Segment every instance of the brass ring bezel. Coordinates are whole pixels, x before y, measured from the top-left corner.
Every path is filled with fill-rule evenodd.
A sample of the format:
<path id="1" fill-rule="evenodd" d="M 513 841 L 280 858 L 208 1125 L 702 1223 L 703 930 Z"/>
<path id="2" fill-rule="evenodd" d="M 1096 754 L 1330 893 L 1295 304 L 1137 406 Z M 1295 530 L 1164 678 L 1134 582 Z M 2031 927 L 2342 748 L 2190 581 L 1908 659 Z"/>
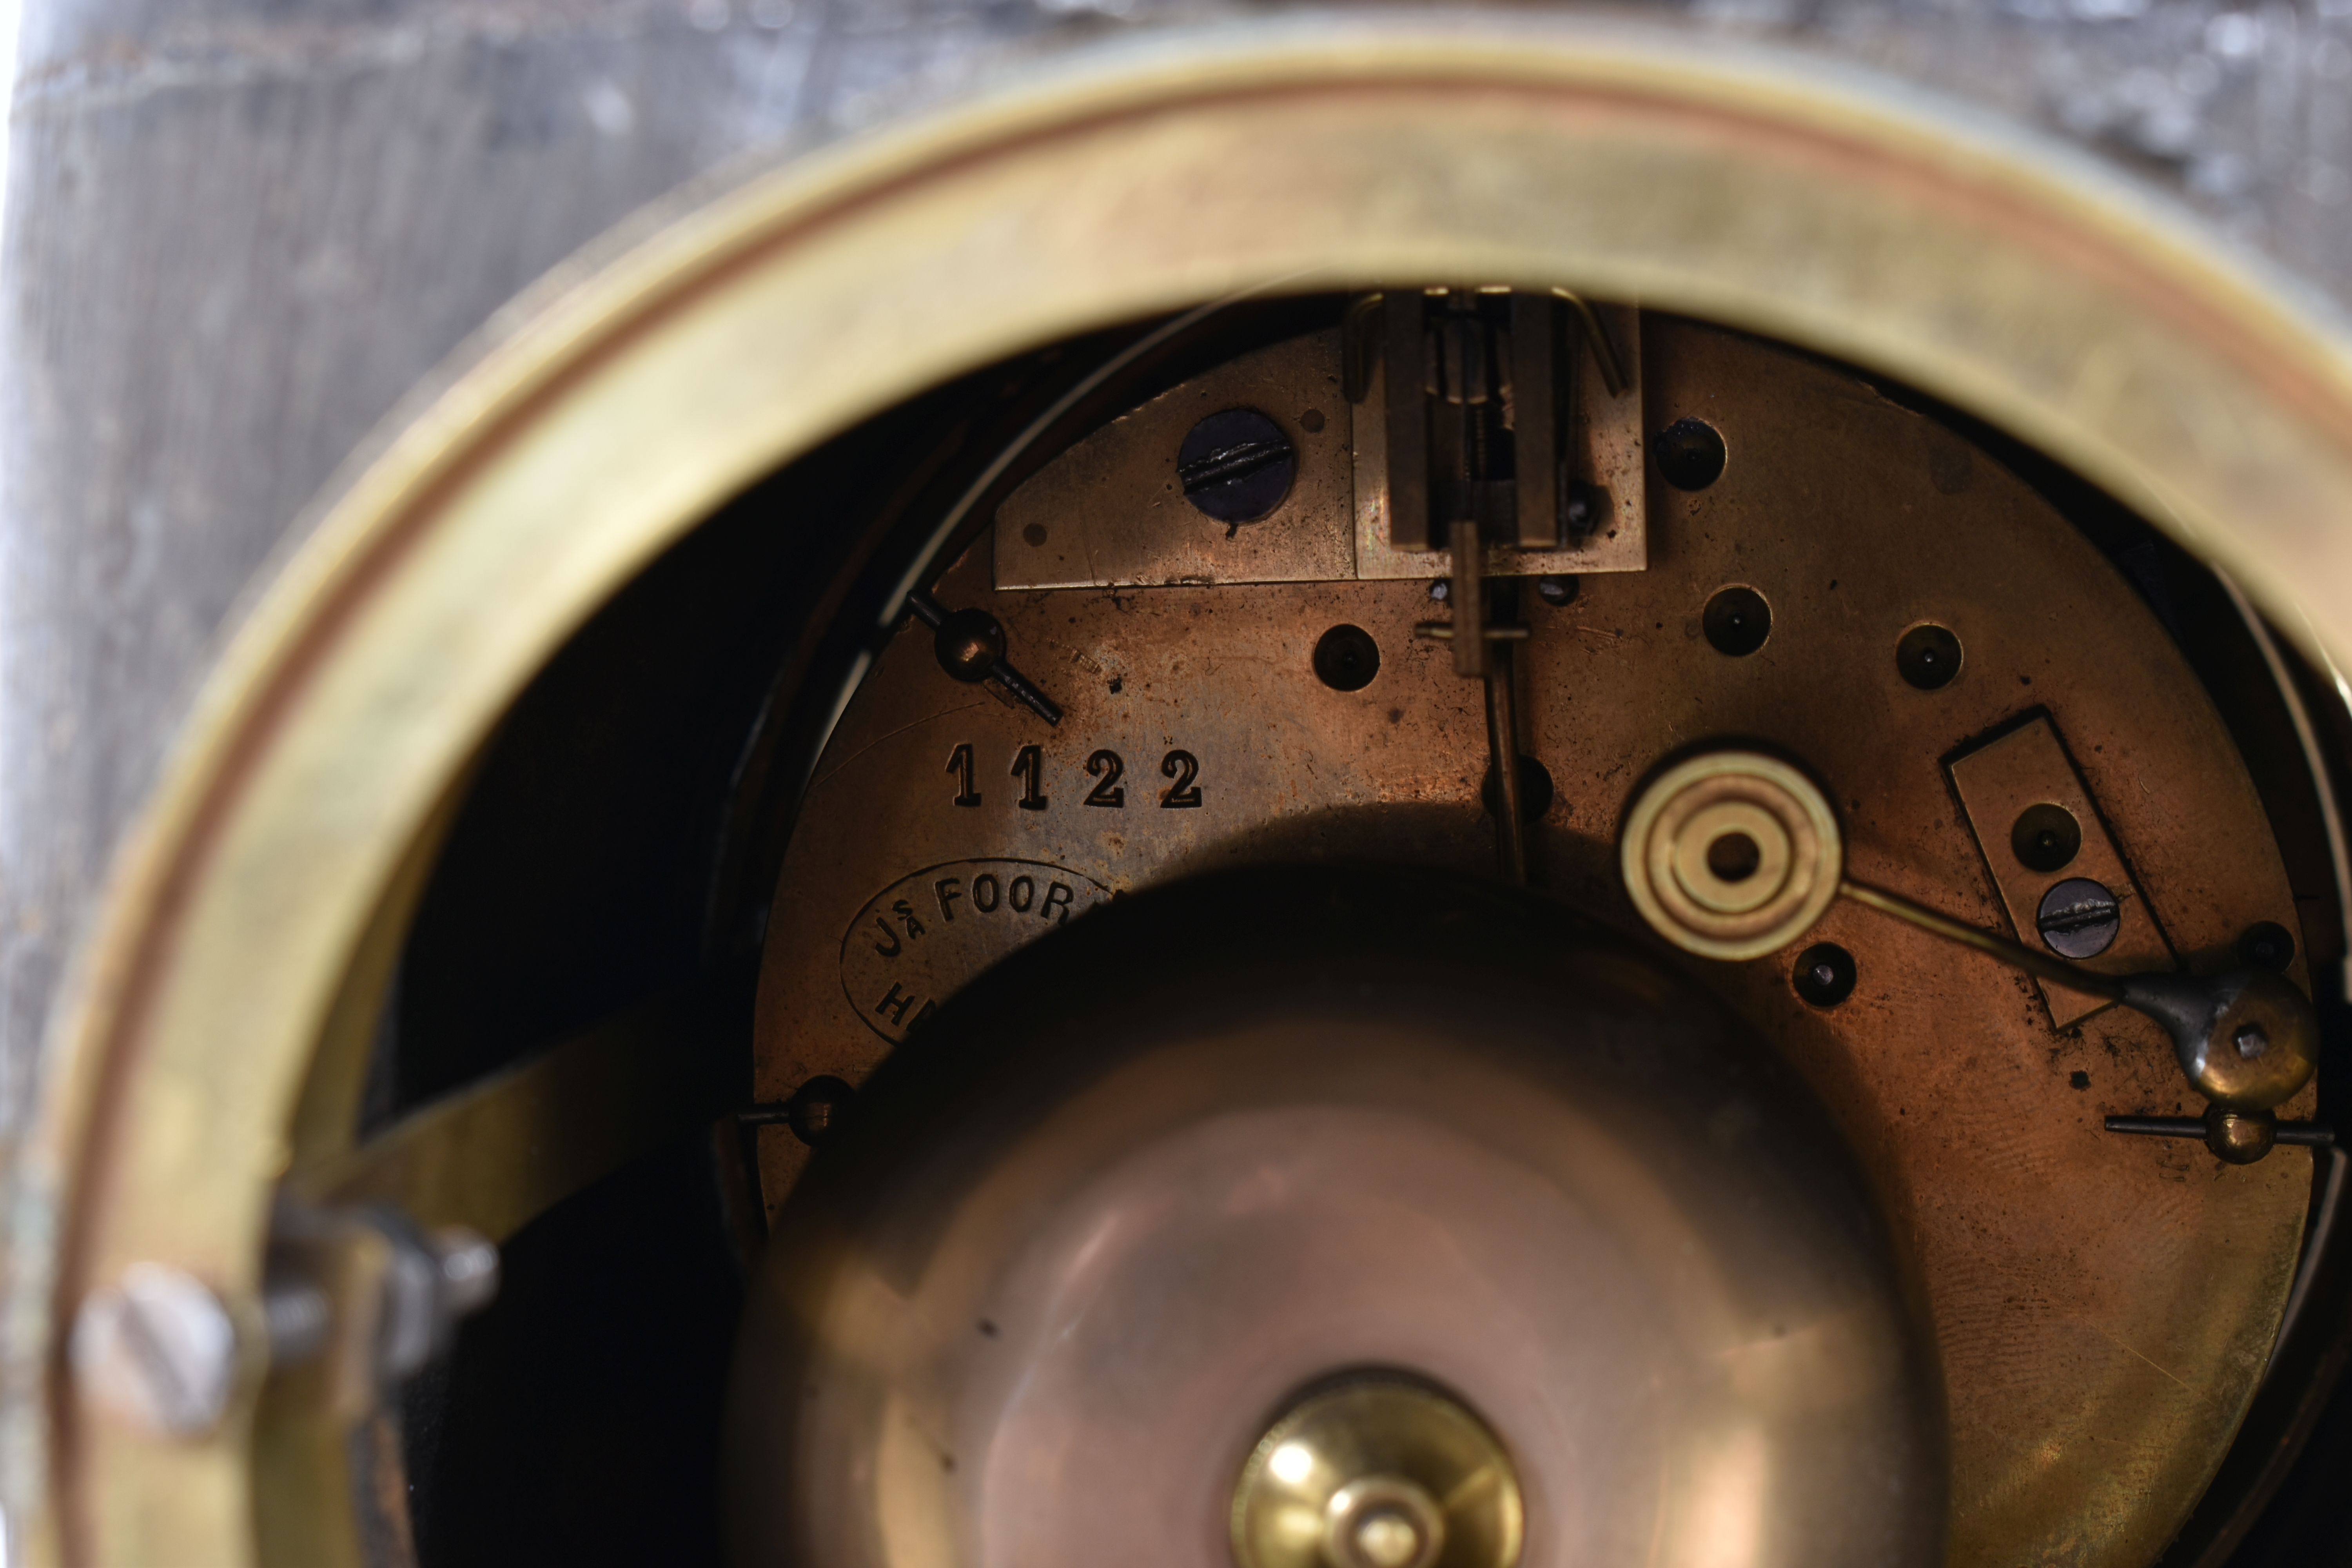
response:
<path id="1" fill-rule="evenodd" d="M 808 157 L 734 190 L 587 278 L 550 284 L 533 322 L 488 352 L 335 496 L 221 659 L 117 873 L 55 1017 L 39 1115 L 15 1168 L 8 1499 L 30 1561 L 251 1561 L 254 1427 L 250 1403 L 210 1440 L 158 1444 L 81 1414 L 54 1349 L 84 1291 L 142 1259 L 186 1269 L 252 1317 L 271 1188 L 297 1153 L 288 1131 L 333 1006 L 468 760 L 530 677 L 618 585 L 743 484 L 884 407 L 1012 351 L 1251 287 L 1352 288 L 1403 278 L 1474 278 L 1577 289 L 1713 318 L 1897 375 L 2043 450 L 2117 495 L 2226 574 L 2314 649 L 2352 650 L 2352 356 L 2338 321 L 2302 291 L 2208 244 L 2190 222 L 2076 153 L 1790 54 L 1702 47 L 1687 35 L 1530 18 L 1477 24 L 1398 17 L 1234 25 L 1087 53 L 999 94 Z"/>

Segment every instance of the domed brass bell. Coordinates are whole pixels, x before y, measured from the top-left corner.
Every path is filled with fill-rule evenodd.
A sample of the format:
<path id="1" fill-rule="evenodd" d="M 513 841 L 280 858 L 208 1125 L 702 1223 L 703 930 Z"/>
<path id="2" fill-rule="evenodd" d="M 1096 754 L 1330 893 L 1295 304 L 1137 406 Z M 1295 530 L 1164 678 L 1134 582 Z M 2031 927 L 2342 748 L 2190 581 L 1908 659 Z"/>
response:
<path id="1" fill-rule="evenodd" d="M 1417 868 L 1288 867 L 1172 883 L 1088 913 L 985 976 L 885 1062 L 786 1207 L 745 1319 L 732 1387 L 728 1513 L 735 1561 L 869 1568 L 1556 1568 L 1592 1563 L 1877 1568 L 1938 1559 L 1944 1481 L 1931 1357 L 1902 1303 L 1885 1231 L 1824 1113 L 1735 1018 L 1634 952 L 1534 894 Z"/>

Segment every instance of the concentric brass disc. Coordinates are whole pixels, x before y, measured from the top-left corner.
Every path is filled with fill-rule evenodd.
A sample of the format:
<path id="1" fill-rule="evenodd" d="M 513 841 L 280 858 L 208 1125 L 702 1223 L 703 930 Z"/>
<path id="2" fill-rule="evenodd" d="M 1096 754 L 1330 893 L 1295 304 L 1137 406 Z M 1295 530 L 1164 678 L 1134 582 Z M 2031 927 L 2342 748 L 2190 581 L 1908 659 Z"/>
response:
<path id="1" fill-rule="evenodd" d="M 1779 759 L 1749 751 L 1706 752 L 1677 763 L 1645 786 L 1626 816 L 1621 849 L 1626 889 L 1643 919 L 1666 940 L 1699 956 L 1728 960 L 1754 959 L 1790 944 L 1816 922 L 1838 894 L 1843 849 L 1836 818 L 1822 792 L 1801 771 Z"/>

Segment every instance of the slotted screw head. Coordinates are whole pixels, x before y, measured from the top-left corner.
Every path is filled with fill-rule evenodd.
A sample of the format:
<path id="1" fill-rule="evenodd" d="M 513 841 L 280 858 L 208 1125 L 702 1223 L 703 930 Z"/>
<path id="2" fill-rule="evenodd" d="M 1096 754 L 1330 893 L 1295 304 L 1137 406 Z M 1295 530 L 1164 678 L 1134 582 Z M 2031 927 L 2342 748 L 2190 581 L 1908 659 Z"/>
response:
<path id="1" fill-rule="evenodd" d="M 1297 454 L 1288 437 L 1272 418 L 1254 408 L 1236 408 L 1213 414 L 1196 424 L 1181 444 L 1177 459 L 1178 478 L 1184 494 L 1194 507 L 1213 519 L 1236 526 L 1269 516 L 1288 494 L 1297 469 Z"/>
<path id="2" fill-rule="evenodd" d="M 2062 957 L 2080 961 L 2102 954 L 2114 943 L 2120 930 L 2121 906 L 2113 892 L 2101 883 L 2087 878 L 2073 878 L 2060 882 L 2047 890 L 2037 910 L 2036 927 L 2045 944 Z"/>
<path id="3" fill-rule="evenodd" d="M 134 1263 L 124 1269 L 118 1283 L 87 1297 L 78 1315 L 71 1345 L 71 1360 L 80 1389 L 93 1403 L 133 1426 L 158 1436 L 194 1439 L 215 1429 L 226 1413 L 237 1374 L 237 1348 L 234 1325 L 223 1302 L 208 1287 L 181 1269 L 152 1263 Z"/>

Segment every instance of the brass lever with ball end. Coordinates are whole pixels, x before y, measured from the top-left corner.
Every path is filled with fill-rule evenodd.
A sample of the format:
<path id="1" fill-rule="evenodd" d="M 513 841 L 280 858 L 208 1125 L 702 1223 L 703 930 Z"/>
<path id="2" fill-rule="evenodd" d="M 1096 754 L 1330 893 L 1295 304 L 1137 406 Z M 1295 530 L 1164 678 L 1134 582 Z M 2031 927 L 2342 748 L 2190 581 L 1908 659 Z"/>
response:
<path id="1" fill-rule="evenodd" d="M 2105 1130 L 2126 1134 L 2198 1138 L 2225 1163 L 2252 1163 L 2278 1144 L 2331 1145 L 2333 1130 L 2316 1123 L 2278 1123 L 2272 1109 L 2298 1093 L 2315 1070 L 2318 1040 L 2316 1009 L 2292 983 L 2272 973 L 2241 970 L 2207 977 L 2159 973 L 2115 977 L 2093 973 L 2005 938 L 1960 922 L 1895 894 L 1848 879 L 1840 884 L 1843 896 L 1948 940 L 1968 946 L 2045 981 L 2107 998 L 2156 1019 L 2170 1037 L 2183 1074 L 2210 1104 L 2204 1117 L 2108 1117 Z"/>
<path id="2" fill-rule="evenodd" d="M 2278 1144 L 2332 1144 L 2333 1130 L 2311 1123 L 2278 1123 L 2273 1112 L 2308 1083 L 2317 1067 L 2318 1023 L 2312 1002 L 2281 975 L 2242 970 L 2209 976 L 2158 973 L 2117 976 L 2097 973 L 1844 875 L 1841 831 L 1825 795 L 1800 768 L 1762 752 L 1727 750 L 1696 755 L 1660 773 L 1637 796 L 1626 820 L 1620 863 L 1629 895 L 1652 929 L 1686 952 L 1726 959 L 1757 958 L 1795 942 L 1841 896 L 2055 984 L 2119 1003 L 2156 1020 L 2170 1037 L 2181 1072 L 2210 1106 L 2203 1118 L 2107 1118 L 2108 1131 L 2201 1139 L 2219 1159 L 2251 1164 Z"/>
<path id="3" fill-rule="evenodd" d="M 1063 716 L 1062 708 L 1007 660 L 1004 630 L 992 616 L 976 608 L 948 611 L 925 593 L 918 592 L 908 595 L 907 605 L 913 616 L 933 630 L 935 653 L 941 668 L 956 679 L 970 684 L 992 682 L 1049 724 L 1058 726 Z"/>

